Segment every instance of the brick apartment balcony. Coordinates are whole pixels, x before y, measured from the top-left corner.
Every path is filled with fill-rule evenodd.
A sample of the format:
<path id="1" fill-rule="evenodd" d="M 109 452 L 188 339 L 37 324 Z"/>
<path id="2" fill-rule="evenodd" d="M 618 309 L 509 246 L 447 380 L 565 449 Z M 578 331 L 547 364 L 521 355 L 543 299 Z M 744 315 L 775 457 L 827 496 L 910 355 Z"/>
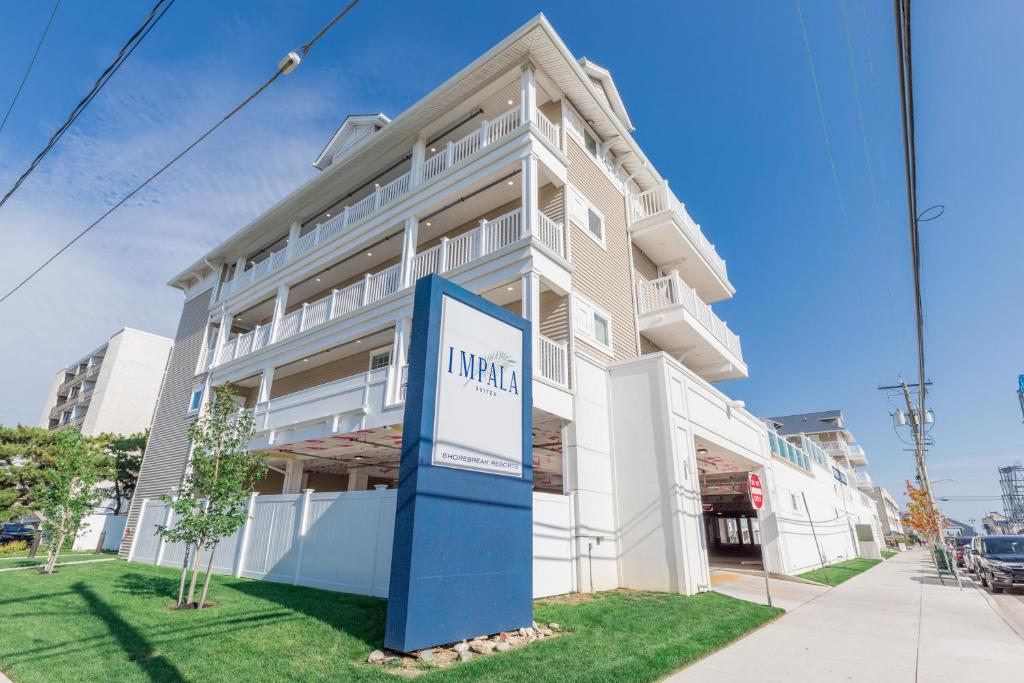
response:
<path id="1" fill-rule="evenodd" d="M 284 266 L 313 251 L 315 247 L 353 229 L 410 194 L 416 188 L 467 162 L 488 148 L 498 145 L 524 129 L 522 108 L 518 104 L 492 120 L 483 120 L 478 129 L 463 137 L 449 142 L 418 164 L 413 164 L 409 170 L 381 185 L 376 186 L 371 193 L 352 204 L 344 206 L 329 219 L 300 236 L 295 241 L 268 254 L 223 284 L 219 296 L 222 300 L 264 279 Z M 561 128 L 535 109 L 530 122 L 541 137 L 556 148 L 561 149 Z"/>
<path id="2" fill-rule="evenodd" d="M 639 194 L 630 194 L 628 202 L 631 232 L 634 243 L 658 265 L 678 267 L 684 280 L 697 291 L 701 299 L 711 303 L 732 297 L 735 290 L 729 281 L 725 262 L 689 215 L 684 206 L 669 188 L 666 181 L 661 185 Z"/>
<path id="3" fill-rule="evenodd" d="M 747 377 L 747 368 L 743 360 L 740 340 L 701 298 L 695 289 L 687 285 L 677 271 L 673 271 L 670 275 L 650 281 L 639 280 L 636 285 L 639 329 L 642 334 L 663 349 L 670 353 L 707 380 L 714 381 Z"/>

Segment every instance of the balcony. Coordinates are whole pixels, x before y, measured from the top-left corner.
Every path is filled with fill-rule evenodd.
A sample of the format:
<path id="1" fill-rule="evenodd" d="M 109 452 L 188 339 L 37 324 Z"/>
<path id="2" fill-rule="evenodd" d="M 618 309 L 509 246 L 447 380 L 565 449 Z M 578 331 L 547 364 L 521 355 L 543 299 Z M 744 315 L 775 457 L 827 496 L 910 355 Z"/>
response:
<path id="1" fill-rule="evenodd" d="M 703 301 L 713 302 L 720 301 L 731 297 L 735 291 L 728 279 L 726 264 L 687 212 L 685 208 L 668 187 L 667 182 L 659 186 L 639 194 L 630 194 L 628 202 L 631 233 L 633 240 L 656 265 L 677 267 L 686 281 L 695 288 Z"/>
<path id="2" fill-rule="evenodd" d="M 320 299 L 306 303 L 281 318 L 274 334 L 273 324 L 257 325 L 253 330 L 226 341 L 217 354 L 213 367 L 252 353 L 373 304 L 403 289 L 401 264 L 396 264 L 375 273 L 367 273 L 363 279 L 342 289 L 336 289 Z M 491 220 L 481 220 L 476 227 L 453 238 L 442 238 L 437 245 L 417 254 L 411 259 L 409 285 L 428 274 L 444 274 L 504 248 L 520 243 L 527 244 L 534 240 L 564 259 L 564 226 L 539 212 L 536 232 L 532 237 L 524 232 L 521 209 L 516 209 Z"/>
<path id="3" fill-rule="evenodd" d="M 859 472 L 855 472 L 855 482 L 858 488 L 871 490 L 874 486 L 870 475 L 866 472 Z"/>
<path id="4" fill-rule="evenodd" d="M 740 340 L 700 297 L 698 293 L 684 282 L 676 270 L 670 275 L 650 281 L 638 280 L 636 294 L 640 332 L 657 345 L 680 359 L 683 363 L 709 381 L 714 381 L 747 377 L 747 368 L 743 361 Z"/>
<path id="5" fill-rule="evenodd" d="M 346 205 L 334 216 L 300 237 L 292 244 L 270 254 L 223 284 L 219 297 L 223 299 L 261 280 L 322 244 L 352 229 L 380 211 L 410 194 L 414 189 L 478 154 L 482 150 L 504 141 L 521 128 L 521 108 L 517 105 L 490 121 L 484 119 L 477 130 L 457 140 L 452 141 L 420 164 L 387 183 L 376 188 L 372 193 L 351 205 Z M 539 110 L 535 110 L 532 123 L 547 141 L 560 149 L 561 127 L 546 118 Z"/>
<path id="6" fill-rule="evenodd" d="M 866 467 L 868 464 L 868 460 L 863 449 L 859 444 L 842 441 L 823 441 L 819 444 L 830 456 L 840 458 L 846 458 L 852 467 Z"/>

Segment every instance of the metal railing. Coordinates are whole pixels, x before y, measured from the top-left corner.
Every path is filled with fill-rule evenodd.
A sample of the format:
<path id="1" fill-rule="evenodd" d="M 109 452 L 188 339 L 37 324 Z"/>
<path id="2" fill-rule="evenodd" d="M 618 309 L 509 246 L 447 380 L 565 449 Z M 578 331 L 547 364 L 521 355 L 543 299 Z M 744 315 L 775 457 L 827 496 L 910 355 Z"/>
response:
<path id="1" fill-rule="evenodd" d="M 697 294 L 695 290 L 687 285 L 676 270 L 669 275 L 651 281 L 637 280 L 637 300 L 638 314 L 643 314 L 674 306 L 681 306 L 697 318 L 706 329 L 738 358 L 742 358 L 742 351 L 739 336 L 732 332 L 728 327 Z"/>
<path id="2" fill-rule="evenodd" d="M 700 226 L 693 221 L 683 205 L 669 188 L 666 181 L 659 186 L 638 194 L 630 193 L 628 203 L 631 222 L 639 221 L 662 212 L 673 212 L 680 216 L 686 234 L 723 280 L 728 281 L 726 262 L 717 252 L 714 246 L 701 231 Z"/>
<path id="3" fill-rule="evenodd" d="M 521 108 L 517 105 L 494 119 L 482 121 L 479 128 L 460 139 L 449 142 L 445 147 L 409 171 L 383 185 L 377 186 L 372 193 L 352 205 L 348 205 L 336 215 L 299 238 L 295 243 L 269 255 L 223 284 L 219 298 L 223 298 L 267 276 L 288 262 L 306 253 L 319 244 L 337 235 L 381 209 L 394 203 L 407 194 L 416 186 L 433 178 L 477 153 L 480 149 L 495 144 L 518 129 L 521 124 Z M 551 134 L 558 135 L 558 126 L 548 121 L 538 110 L 538 127 L 546 137 Z"/>

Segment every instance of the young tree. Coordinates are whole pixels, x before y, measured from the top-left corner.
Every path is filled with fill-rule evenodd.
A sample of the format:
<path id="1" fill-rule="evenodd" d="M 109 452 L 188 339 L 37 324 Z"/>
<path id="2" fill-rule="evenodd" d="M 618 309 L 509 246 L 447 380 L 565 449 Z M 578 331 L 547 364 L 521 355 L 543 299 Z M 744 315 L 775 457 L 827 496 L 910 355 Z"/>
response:
<path id="1" fill-rule="evenodd" d="M 136 485 L 149 433 L 147 428 L 145 431 L 126 436 L 114 434 L 103 434 L 98 437 L 105 445 L 105 449 L 110 459 L 111 479 L 112 483 L 105 491 L 105 495 L 113 501 L 111 510 L 114 515 L 119 515 L 131 501 Z"/>
<path id="2" fill-rule="evenodd" d="M 914 531 L 927 540 L 936 541 L 941 540 L 943 519 L 938 511 L 932 504 L 923 488 L 914 487 L 910 482 L 906 480 L 906 489 L 909 500 L 907 504 L 907 514 L 904 522 Z"/>
<path id="3" fill-rule="evenodd" d="M 103 493 L 97 485 L 107 473 L 104 463 L 101 444 L 95 440 L 84 437 L 76 429 L 68 428 L 59 431 L 53 444 L 53 463 L 46 471 L 46 481 L 36 483 L 36 501 L 42 517 L 42 527 L 45 535 L 49 537 L 48 556 L 42 573 L 51 574 L 66 536 L 75 534 L 81 526 L 83 518 L 98 505 Z"/>
<path id="4" fill-rule="evenodd" d="M 189 467 L 180 494 L 175 498 L 165 498 L 175 511 L 176 523 L 173 529 L 160 528 L 160 532 L 166 540 L 183 541 L 196 550 L 186 603 L 201 609 L 206 601 L 216 549 L 220 541 L 236 532 L 247 520 L 246 504 L 256 481 L 264 476 L 267 468 L 265 456 L 248 452 L 248 445 L 254 430 L 252 412 L 238 408 L 237 395 L 227 384 L 217 389 L 212 405 L 191 425 L 188 433 L 193 447 Z M 208 551 L 204 582 L 198 604 L 194 598 L 203 550 Z M 182 589 L 188 562 L 187 558 L 182 570 Z M 179 607 L 183 603 L 179 590 Z"/>

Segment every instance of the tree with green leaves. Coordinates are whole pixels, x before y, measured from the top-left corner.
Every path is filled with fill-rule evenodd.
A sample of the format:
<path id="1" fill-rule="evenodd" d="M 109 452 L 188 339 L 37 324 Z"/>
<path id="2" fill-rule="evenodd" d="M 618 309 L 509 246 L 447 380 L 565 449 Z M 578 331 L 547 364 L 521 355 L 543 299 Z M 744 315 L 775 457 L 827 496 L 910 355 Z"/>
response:
<path id="1" fill-rule="evenodd" d="M 255 427 L 252 412 L 239 408 L 237 394 L 226 384 L 216 390 L 215 398 L 188 430 L 192 449 L 187 473 L 178 496 L 162 498 L 174 509 L 176 522 L 173 528 L 159 527 L 159 532 L 166 541 L 186 543 L 186 558 L 183 564 L 178 603 L 179 607 L 192 606 L 200 609 L 205 605 L 216 549 L 222 539 L 233 534 L 243 526 L 248 516 L 246 505 L 256 481 L 267 473 L 266 456 L 249 452 L 248 447 Z M 195 602 L 195 592 L 203 551 L 207 552 L 205 577 L 199 601 Z M 183 599 L 185 577 L 188 567 L 189 548 L 194 549 L 195 555 L 187 599 Z"/>
<path id="2" fill-rule="evenodd" d="M 34 514 L 35 508 L 34 500 L 38 483 L 45 480 L 45 470 L 53 463 L 53 446 L 57 433 L 44 429 L 19 425 L 15 427 L 0 427 L 0 523 L 22 515 Z"/>
<path id="3" fill-rule="evenodd" d="M 147 428 L 145 431 L 126 436 L 105 433 L 97 437 L 103 444 L 109 458 L 110 478 L 111 483 L 104 491 L 106 497 L 112 500 L 111 511 L 114 515 L 120 515 L 130 503 L 134 493 L 149 433 Z"/>
<path id="4" fill-rule="evenodd" d="M 46 574 L 51 574 L 66 537 L 76 534 L 82 526 L 83 519 L 99 504 L 103 491 L 97 486 L 107 473 L 106 466 L 101 444 L 97 440 L 84 437 L 77 429 L 67 428 L 57 432 L 52 451 L 53 462 L 45 471 L 45 480 L 36 483 L 35 501 L 42 518 L 42 528 L 45 536 L 49 538 L 47 561 L 42 572 Z"/>

